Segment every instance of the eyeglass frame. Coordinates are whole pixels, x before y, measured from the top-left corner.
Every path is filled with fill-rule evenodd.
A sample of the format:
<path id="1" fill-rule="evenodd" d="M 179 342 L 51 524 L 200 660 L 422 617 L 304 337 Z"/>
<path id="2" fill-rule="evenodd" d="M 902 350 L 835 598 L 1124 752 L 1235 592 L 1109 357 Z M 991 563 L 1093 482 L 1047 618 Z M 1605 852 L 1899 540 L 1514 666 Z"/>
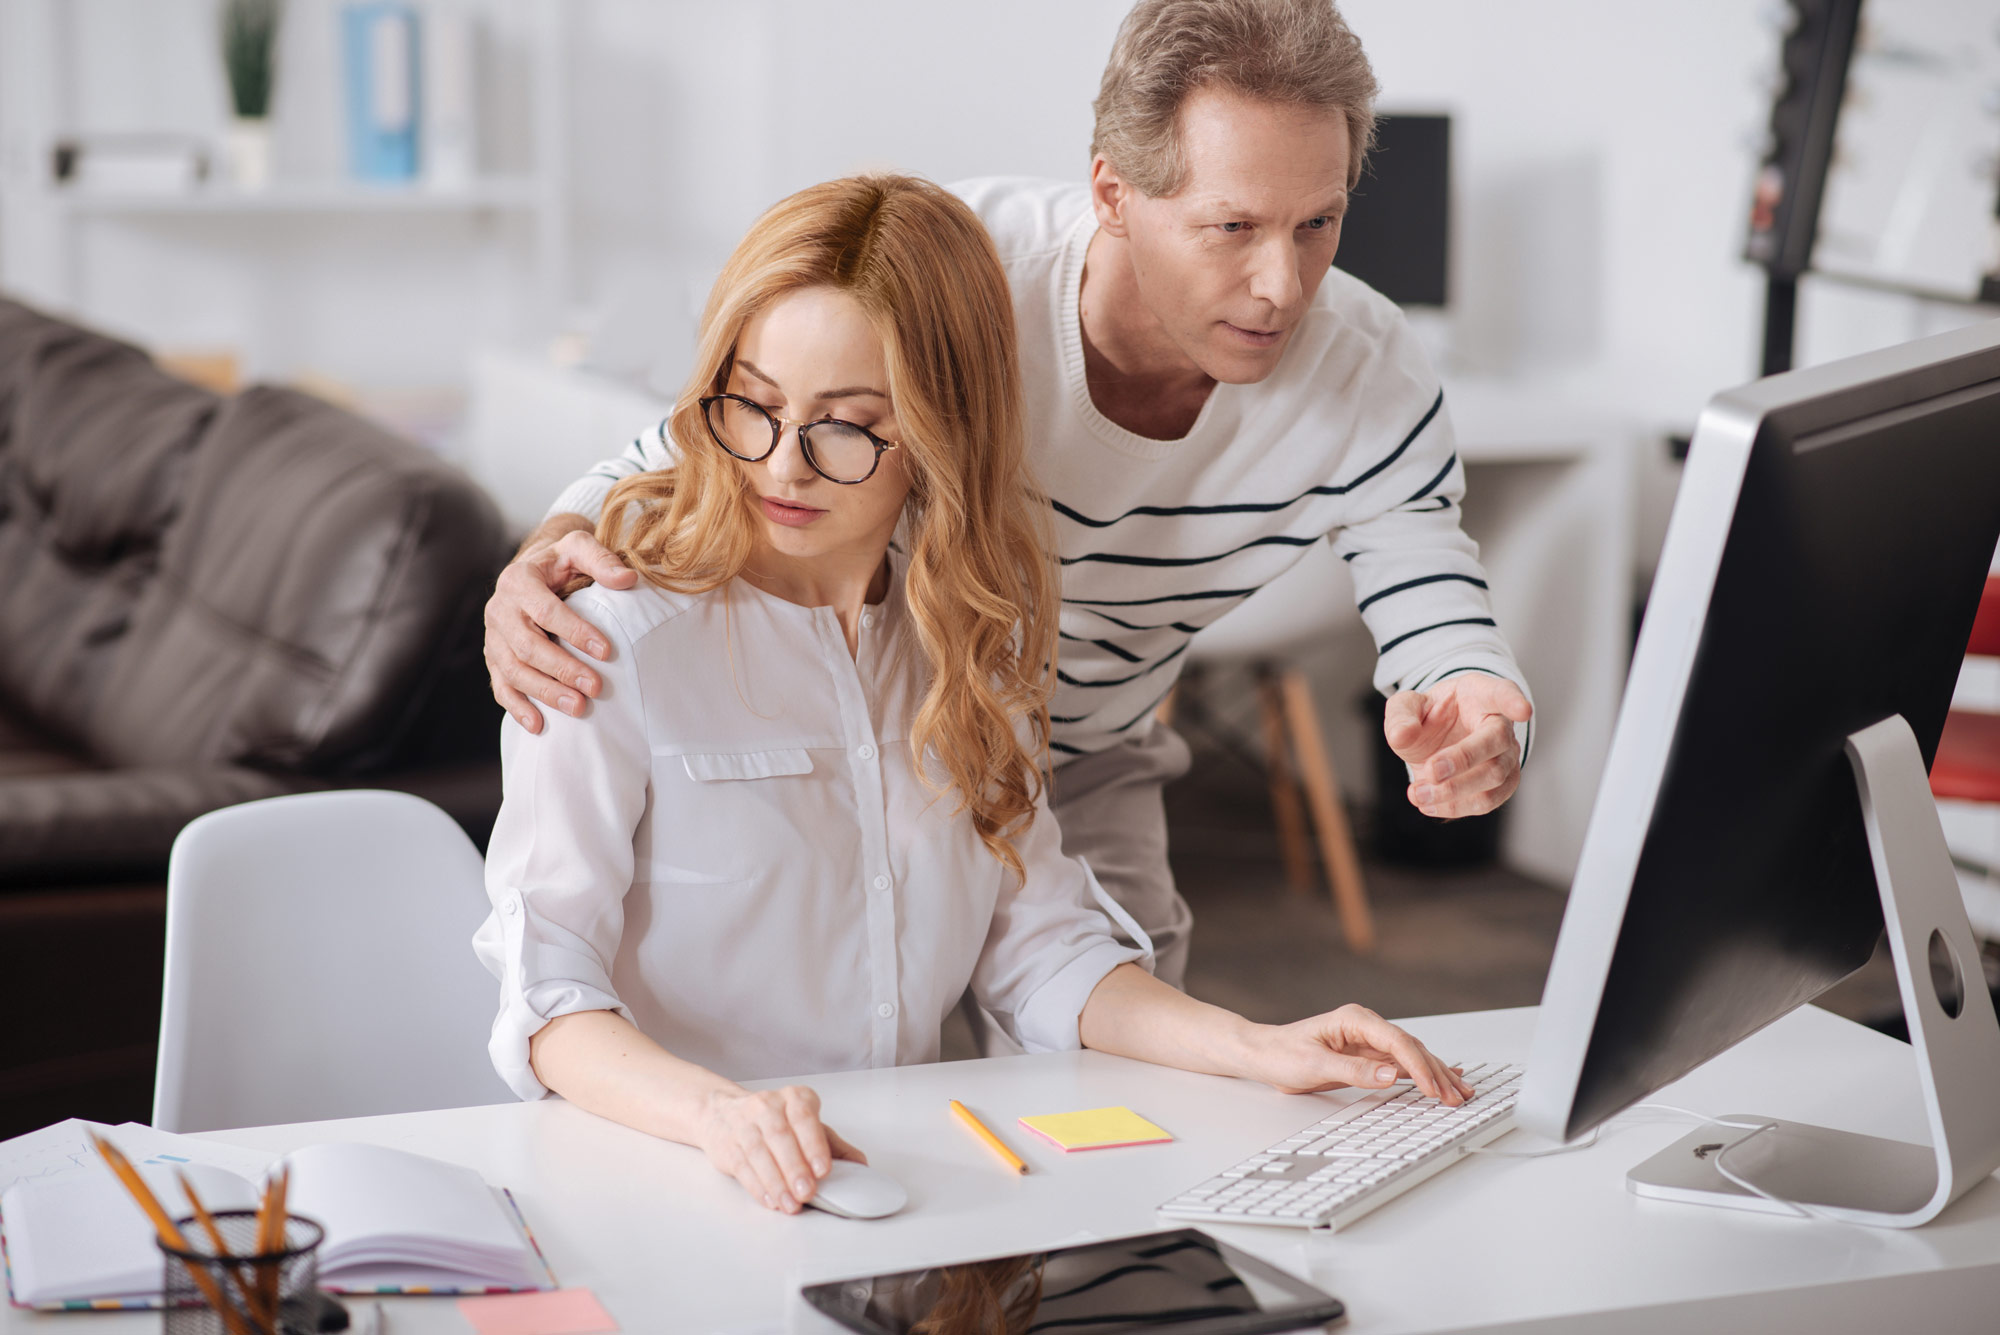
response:
<path id="1" fill-rule="evenodd" d="M 802 421 L 780 417 L 747 397 L 731 393 L 718 393 L 697 399 L 708 433 L 718 446 L 731 456 L 745 462 L 762 462 L 774 453 L 787 427 L 797 427 L 802 455 L 815 473 L 835 485 L 858 485 L 871 479 L 879 468 L 881 457 L 886 451 L 899 448 L 901 443 L 884 440 L 858 424 L 831 417 Z M 850 430 L 858 431 L 874 446 L 875 456 L 866 474 L 854 479 L 836 478 L 821 467 L 810 444 L 809 433 L 812 427 L 826 423 L 836 423 Z M 743 455 L 724 441 L 710 415 L 710 405 L 724 400 L 733 400 L 746 405 L 764 416 L 772 427 L 771 445 L 762 453 L 755 456 Z"/>

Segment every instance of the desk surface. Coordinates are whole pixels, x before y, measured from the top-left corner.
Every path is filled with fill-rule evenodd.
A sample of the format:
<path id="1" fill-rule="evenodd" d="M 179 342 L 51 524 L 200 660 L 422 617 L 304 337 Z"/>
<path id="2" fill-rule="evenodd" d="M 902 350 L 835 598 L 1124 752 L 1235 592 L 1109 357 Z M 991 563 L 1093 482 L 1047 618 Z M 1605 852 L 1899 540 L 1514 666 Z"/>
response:
<path id="1" fill-rule="evenodd" d="M 812 1210 L 790 1218 L 758 1208 L 692 1150 L 624 1129 L 556 1100 L 216 1133 L 218 1138 L 280 1151 L 323 1140 L 372 1140 L 467 1164 L 514 1191 L 561 1282 L 593 1288 L 627 1332 L 819 1329 L 790 1296 L 802 1282 L 1163 1228 L 1153 1208 L 1172 1193 L 1313 1121 L 1344 1095 L 1286 1096 L 1249 1084 L 1079 1052 L 816 1077 L 828 1121 L 910 1189 L 911 1206 L 887 1221 L 845 1221 Z M 1879 1231 L 1638 1199 L 1624 1189 L 1625 1169 L 1686 1132 L 1686 1121 L 1642 1111 L 1619 1118 L 1593 1148 L 1546 1159 L 1473 1158 L 1335 1235 L 1240 1226 L 1213 1231 L 1344 1298 L 1353 1332 L 1500 1330 L 1984 1330 L 2000 1309 L 2000 1186 L 1986 1181 L 1927 1229 Z M 1767 1113 L 1916 1141 L 1925 1139 L 1910 1048 L 1815 1009 L 1802 1009 L 1660 1096 L 1702 1111 Z M 1015 1128 L 1017 1115 L 1126 1103 L 1177 1135 L 1175 1143 L 1066 1156 Z M 1436 1050 L 1460 1060 L 1521 1060 L 1530 1042 L 1532 1009 L 1425 1018 L 1408 1025 Z M 157 1315 L 43 1315 L 0 1309 L 0 1332 L 87 1330 L 97 1335 L 160 1329 Z M 449 1299 L 384 1299 L 389 1334 L 468 1329 Z M 946 1112 L 952 1096 L 970 1105 L 1032 1165 L 1026 1178 L 1009 1173 Z"/>

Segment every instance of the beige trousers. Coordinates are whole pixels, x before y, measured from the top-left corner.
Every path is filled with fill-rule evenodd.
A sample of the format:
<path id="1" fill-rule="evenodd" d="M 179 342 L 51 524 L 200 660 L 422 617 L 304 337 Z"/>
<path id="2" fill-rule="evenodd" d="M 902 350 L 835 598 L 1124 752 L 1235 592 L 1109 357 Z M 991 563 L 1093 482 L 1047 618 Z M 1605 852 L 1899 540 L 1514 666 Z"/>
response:
<path id="1" fill-rule="evenodd" d="M 1186 774 L 1191 760 L 1186 742 L 1171 728 L 1156 722 L 1146 737 L 1066 761 L 1055 770 L 1050 807 L 1062 831 L 1064 853 L 1087 862 L 1103 888 L 1152 939 L 1156 976 L 1179 989 L 1184 985 L 1192 921 L 1191 909 L 1177 890 L 1168 861 L 1167 831 L 1162 796 L 1163 785 Z M 969 991 L 961 1002 L 983 1056 L 1007 1055 L 1021 1050 L 975 1003 Z M 1121 929 L 1118 938 L 1134 945 Z"/>

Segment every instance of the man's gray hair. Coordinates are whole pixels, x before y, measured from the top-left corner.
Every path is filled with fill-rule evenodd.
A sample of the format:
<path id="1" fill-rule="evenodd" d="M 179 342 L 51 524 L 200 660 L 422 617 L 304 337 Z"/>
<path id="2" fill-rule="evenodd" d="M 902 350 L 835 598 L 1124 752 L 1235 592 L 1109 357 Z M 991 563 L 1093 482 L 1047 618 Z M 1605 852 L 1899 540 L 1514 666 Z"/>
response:
<path id="1" fill-rule="evenodd" d="M 1121 23 L 1096 99 L 1092 154 L 1104 156 L 1125 180 L 1150 197 L 1168 197 L 1180 191 L 1187 175 L 1178 115 L 1188 95 L 1214 85 L 1263 101 L 1341 111 L 1347 120 L 1350 141 L 1349 188 L 1356 184 L 1375 133 L 1373 105 L 1379 87 L 1359 41 L 1329 0 L 1140 0 Z"/>

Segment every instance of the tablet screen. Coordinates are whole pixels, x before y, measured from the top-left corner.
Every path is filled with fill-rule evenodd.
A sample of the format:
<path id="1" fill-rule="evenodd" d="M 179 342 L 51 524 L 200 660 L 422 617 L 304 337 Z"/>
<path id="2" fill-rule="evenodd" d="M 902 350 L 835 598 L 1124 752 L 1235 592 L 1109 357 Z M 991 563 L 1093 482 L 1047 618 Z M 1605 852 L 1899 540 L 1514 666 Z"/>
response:
<path id="1" fill-rule="evenodd" d="M 1029 1331 L 1077 1335 L 1104 1335 L 1170 1326 L 1189 1335 L 1241 1335 L 1321 1324 L 1344 1314 L 1339 1301 L 1255 1258 L 1192 1228 L 812 1286 L 802 1291 L 808 1303 L 852 1329 L 874 1335 L 1027 1335 Z"/>

